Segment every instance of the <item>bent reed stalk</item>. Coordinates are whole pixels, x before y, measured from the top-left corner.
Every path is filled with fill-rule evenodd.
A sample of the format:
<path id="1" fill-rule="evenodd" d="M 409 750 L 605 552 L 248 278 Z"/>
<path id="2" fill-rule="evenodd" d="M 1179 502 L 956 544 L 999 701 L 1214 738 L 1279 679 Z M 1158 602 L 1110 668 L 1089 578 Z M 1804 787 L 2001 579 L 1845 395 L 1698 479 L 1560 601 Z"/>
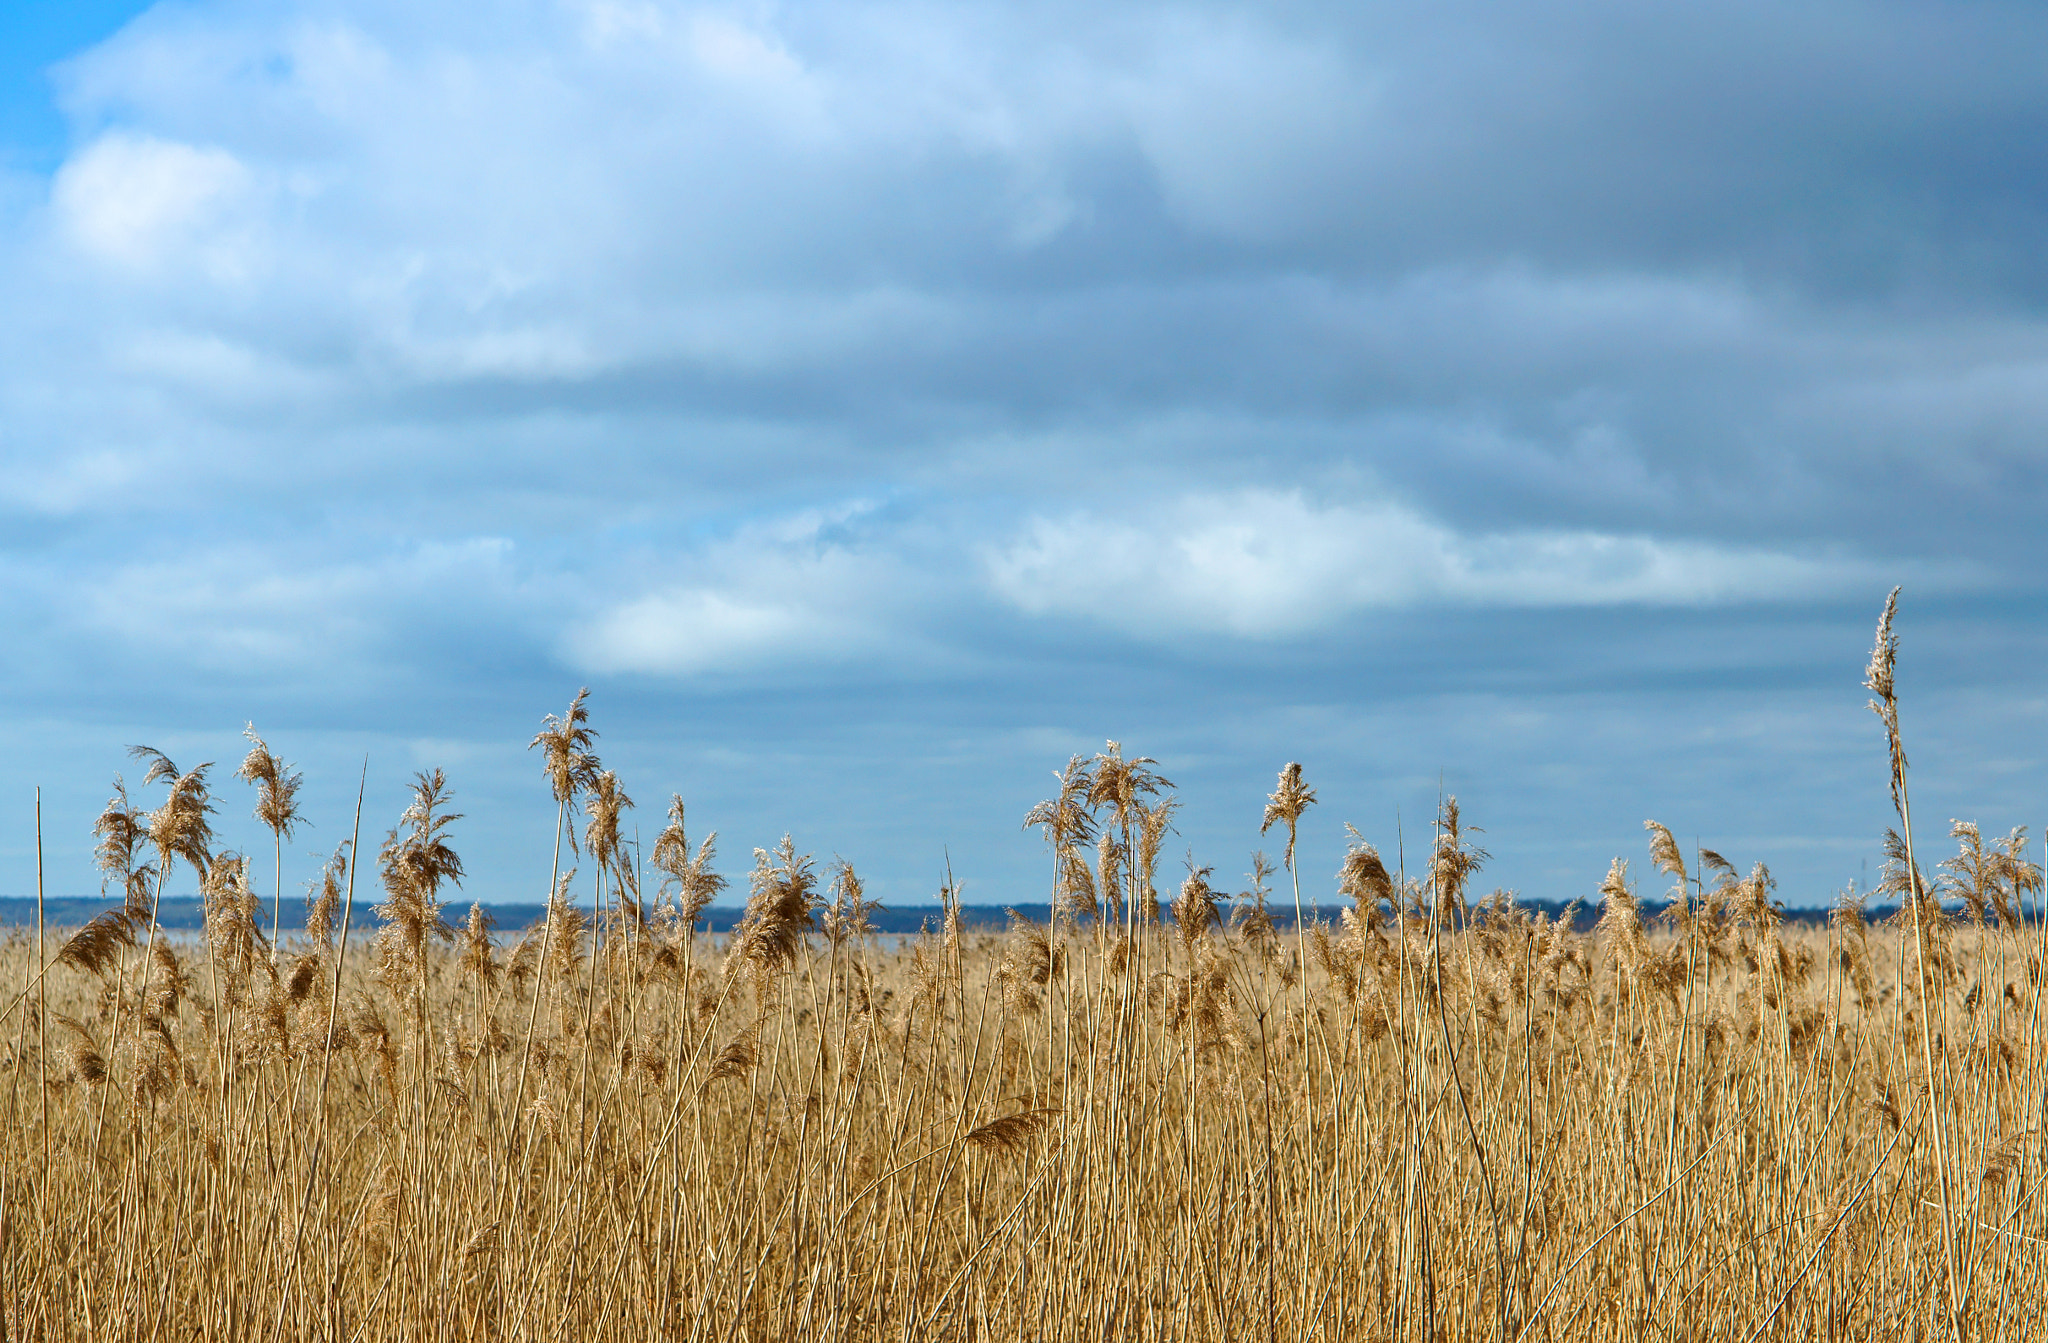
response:
<path id="1" fill-rule="evenodd" d="M 1709 849 L 1688 865 L 1668 827 L 1649 824 L 1650 862 L 1676 882 L 1663 909 L 1641 898 L 1619 859 L 1600 885 L 1598 926 L 1476 894 L 1476 828 L 1444 797 L 1426 871 L 1413 881 L 1354 830 L 1335 884 L 1341 919 L 1288 930 L 1269 909 L 1276 866 L 1260 854 L 1234 902 L 1190 854 L 1169 926 L 1146 928 L 1173 786 L 1119 747 L 1067 762 L 1054 797 L 1028 815 L 1050 848 L 1053 919 L 994 933 L 961 928 L 950 872 L 941 929 L 883 939 L 861 879 L 843 859 L 824 872 L 791 837 L 757 854 L 738 928 L 714 938 L 701 925 L 720 888 L 712 838 L 691 846 L 679 796 L 651 855 L 662 884 L 643 898 L 615 824 L 626 797 L 596 763 L 582 695 L 539 737 L 561 837 L 599 868 L 607 897 L 596 920 L 570 903 L 558 853 L 542 923 L 496 941 L 479 907 L 450 945 L 439 892 L 462 873 L 446 776 L 428 771 L 371 868 L 388 896 L 374 957 L 347 956 L 356 840 L 312 884 L 305 933 L 264 946 L 242 856 L 212 852 L 206 777 L 144 752 L 170 797 L 145 815 L 119 789 L 99 823 L 101 862 L 126 904 L 43 951 L 34 929 L 0 938 L 0 982 L 19 987 L 0 1025 L 17 1094 L 0 1145 L 0 1327 L 8 1338 L 547 1339 L 1562 1339 L 2025 1339 L 2048 1285 L 2048 1041 L 2043 1032 L 2041 880 L 2022 829 L 1996 840 L 1955 822 L 1958 856 L 1922 876 L 1902 830 L 1883 887 L 1900 909 L 1882 924 L 1852 891 L 1823 925 L 1789 919 L 1761 863 L 1746 876 Z M 164 937 L 154 918 L 168 869 L 182 859 L 210 893 L 205 938 Z M 1290 765 L 1260 820 L 1286 827 L 1288 877 L 1313 793 Z M 1884 717 L 1907 825 L 1895 712 Z M 579 838 L 569 817 L 582 800 L 596 825 Z"/>

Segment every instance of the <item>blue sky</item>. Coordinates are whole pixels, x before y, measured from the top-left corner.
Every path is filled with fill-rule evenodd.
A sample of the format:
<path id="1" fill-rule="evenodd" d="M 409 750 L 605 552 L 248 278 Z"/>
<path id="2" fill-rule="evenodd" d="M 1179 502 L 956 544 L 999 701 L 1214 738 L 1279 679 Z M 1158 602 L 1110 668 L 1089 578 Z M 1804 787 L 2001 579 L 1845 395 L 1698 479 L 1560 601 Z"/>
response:
<path id="1" fill-rule="evenodd" d="M 345 833 L 356 770 L 369 757 L 367 831 L 391 824 L 411 770 L 445 766 L 468 817 L 456 831 L 477 897 L 521 901 L 541 892 L 552 808 L 526 739 L 588 683 L 601 745 L 652 835 L 671 790 L 720 838 L 730 875 L 779 836 L 852 861 L 893 904 L 928 900 L 947 855 L 977 900 L 1042 899 L 1042 850 L 1017 824 L 1067 756 L 1114 738 L 1159 760 L 1186 803 L 1173 847 L 1235 879 L 1278 767 L 1299 758 L 1322 798 L 1302 837 L 1306 890 L 1327 891 L 1347 820 L 1388 850 L 1420 842 L 1440 788 L 1457 793 L 1495 856 L 1484 876 L 1535 897 L 1590 896 L 1616 853 L 1642 866 L 1644 818 L 1778 875 L 1785 899 L 1815 904 L 1864 871 L 1889 816 L 1882 741 L 1858 684 L 1883 593 L 1903 583 L 1901 688 L 1923 843 L 1963 816 L 1994 832 L 2048 821 L 2041 744 L 2048 302 L 2048 12 L 2021 5 L 1323 5 L 313 3 L 10 7 L 0 33 L 0 679 L 14 708 L 0 732 L 0 891 L 32 888 L 31 794 L 44 788 L 51 891 L 92 890 L 89 825 L 131 741 L 220 765 L 224 840 L 258 844 L 233 768 L 248 719 L 309 778 L 294 881 Z"/>

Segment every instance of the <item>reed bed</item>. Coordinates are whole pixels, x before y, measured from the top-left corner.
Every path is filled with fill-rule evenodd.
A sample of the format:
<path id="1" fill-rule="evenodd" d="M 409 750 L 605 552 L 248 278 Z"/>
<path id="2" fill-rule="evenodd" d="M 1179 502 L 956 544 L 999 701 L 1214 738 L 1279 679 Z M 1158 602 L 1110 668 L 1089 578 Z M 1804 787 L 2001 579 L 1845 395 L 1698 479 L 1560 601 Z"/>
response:
<path id="1" fill-rule="evenodd" d="M 462 870 L 446 778 L 420 775 L 411 807 L 359 868 L 346 845 L 312 886 L 304 930 L 273 942 L 249 858 L 213 848 L 207 775 L 144 752 L 158 806 L 144 812 L 119 788 L 100 823 L 101 860 L 126 905 L 82 930 L 16 932 L 0 943 L 8 1117 L 0 1150 L 0 1325 L 7 1338 L 324 1339 L 1992 1339 L 2032 1337 L 2046 1295 L 2048 1074 L 2040 982 L 2048 935 L 2023 831 L 1992 841 L 1960 823 L 1931 878 L 1914 857 L 1886 608 L 1870 679 L 1893 751 L 1897 827 L 1877 921 L 1851 893 L 1822 927 L 1789 924 L 1761 864 L 1747 872 L 1648 823 L 1649 896 L 1619 859 L 1598 889 L 1593 930 L 1478 892 L 1488 858 L 1451 797 L 1410 871 L 1355 834 L 1334 884 L 1349 906 L 1340 922 L 1289 931 L 1273 910 L 1302 907 L 1293 838 L 1317 802 L 1298 765 L 1283 770 L 1261 820 L 1285 850 L 1229 895 L 1190 856 L 1177 883 L 1159 875 L 1175 798 L 1151 761 L 1110 749 L 1071 761 L 1027 823 L 1046 834 L 1053 919 L 992 935 L 963 931 L 950 887 L 938 925 L 913 938 L 876 937 L 859 875 L 782 843 L 754 854 L 741 926 L 718 939 L 698 931 L 721 887 L 713 842 L 690 843 L 679 798 L 644 867 L 618 836 L 631 801 L 598 762 L 582 696 L 535 739 L 560 821 L 548 917 L 523 931 L 446 918 Z M 242 770 L 279 845 L 295 820 L 295 776 L 256 738 Z M 166 937 L 152 911 L 174 864 L 196 872 L 208 906 L 202 938 Z M 374 898 L 382 921 L 369 938 L 347 932 L 350 907 Z"/>

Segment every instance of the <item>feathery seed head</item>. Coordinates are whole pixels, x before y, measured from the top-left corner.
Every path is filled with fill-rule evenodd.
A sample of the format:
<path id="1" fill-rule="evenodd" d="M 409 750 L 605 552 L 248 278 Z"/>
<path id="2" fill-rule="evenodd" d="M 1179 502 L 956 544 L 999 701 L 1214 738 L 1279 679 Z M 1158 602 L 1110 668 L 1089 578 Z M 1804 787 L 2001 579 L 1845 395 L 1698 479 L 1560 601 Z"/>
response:
<path id="1" fill-rule="evenodd" d="M 378 866 L 387 898 L 375 910 L 386 921 L 376 936 L 389 982 L 413 998 L 416 1011 L 422 1009 L 420 981 L 425 972 L 424 947 L 429 938 L 452 941 L 456 930 L 445 920 L 438 890 L 445 881 L 459 886 L 463 873 L 462 861 L 452 848 L 444 831 L 463 816 L 439 811 L 449 796 L 443 771 L 417 773 L 411 803 L 380 849 Z"/>
<path id="2" fill-rule="evenodd" d="M 1064 769 L 1054 773 L 1059 785 L 1056 796 L 1038 803 L 1028 812 L 1023 824 L 1024 828 L 1043 827 L 1047 843 L 1062 857 L 1093 838 L 1093 821 L 1087 807 L 1094 781 L 1086 756 L 1073 755 Z"/>
<path id="3" fill-rule="evenodd" d="M 71 1037 L 61 1049 L 60 1056 L 65 1060 L 70 1077 L 85 1087 L 89 1093 L 94 1092 L 105 1082 L 107 1075 L 106 1062 L 89 1029 L 84 1023 L 68 1015 L 52 1012 L 49 1019 L 65 1029 Z"/>
<path id="4" fill-rule="evenodd" d="M 1128 825 L 1143 797 L 1154 796 L 1173 785 L 1150 767 L 1158 763 L 1150 757 L 1124 757 L 1120 743 L 1109 741 L 1105 752 L 1095 755 L 1086 793 L 1088 805 L 1098 809 L 1107 807 L 1119 825 Z"/>
<path id="5" fill-rule="evenodd" d="M 297 797 L 304 777 L 273 755 L 250 723 L 245 726 L 244 737 L 253 744 L 236 773 L 239 778 L 258 787 L 258 797 L 253 814 L 282 841 L 291 838 L 302 819 Z"/>
<path id="6" fill-rule="evenodd" d="M 462 970 L 473 976 L 487 993 L 495 991 L 499 976 L 499 968 L 494 957 L 491 936 L 494 921 L 479 903 L 473 903 L 462 931 L 463 949 L 460 964 Z"/>
<path id="7" fill-rule="evenodd" d="M 529 744 L 529 749 L 543 748 L 543 767 L 556 801 L 565 807 L 571 804 L 577 795 L 594 784 L 599 772 L 599 762 L 590 749 L 597 733 L 587 726 L 589 716 L 586 703 L 590 691 L 586 687 L 579 690 L 564 715 L 545 715 L 542 729 Z M 576 843 L 573 827 L 570 832 L 572 851 Z"/>
<path id="8" fill-rule="evenodd" d="M 1208 935 L 1218 922 L 1217 905 L 1220 895 L 1210 885 L 1207 879 L 1213 872 L 1212 866 L 1195 867 L 1191 852 L 1186 859 L 1188 873 L 1172 906 L 1178 934 L 1183 944 L 1191 948 L 1195 943 Z"/>
<path id="9" fill-rule="evenodd" d="M 1027 1150 L 1031 1140 L 1044 1125 L 1044 1116 L 1058 1112 L 1051 1110 L 1034 1110 L 1003 1116 L 974 1128 L 965 1137 L 966 1143 L 979 1150 L 1002 1156 L 1012 1156 Z"/>
<path id="10" fill-rule="evenodd" d="M 1467 831 L 1478 833 L 1480 828 L 1464 826 L 1456 795 L 1447 795 L 1442 802 L 1436 823 L 1436 835 L 1432 854 L 1430 876 L 1435 885 L 1439 910 L 1446 904 L 1461 910 L 1465 907 L 1464 894 L 1471 879 L 1491 856 L 1487 851 L 1467 843 L 1465 838 Z"/>
<path id="11" fill-rule="evenodd" d="M 1085 916 L 1094 917 L 1099 913 L 1099 902 L 1095 879 L 1087 863 L 1078 852 L 1070 850 L 1060 857 L 1060 880 L 1056 891 L 1055 911 L 1058 916 L 1069 919 Z"/>
<path id="12" fill-rule="evenodd" d="M 2037 895 L 2042 889 L 2042 869 L 2026 858 L 2027 826 L 2013 828 L 2005 839 L 1996 842 L 1994 862 L 1997 878 L 1993 888 L 2001 919 L 2010 927 L 2018 927 L 2023 920 L 2026 900 L 2030 894 Z M 2002 897 L 2010 895 L 2009 907 Z"/>
<path id="13" fill-rule="evenodd" d="M 1654 820 L 1646 820 L 1643 825 L 1650 834 L 1649 848 L 1653 864 L 1657 869 L 1675 877 L 1678 881 L 1682 896 L 1687 877 L 1686 866 L 1676 841 L 1667 827 Z"/>
<path id="14" fill-rule="evenodd" d="M 344 900 L 343 884 L 348 870 L 350 841 L 344 840 L 338 846 L 321 873 L 314 881 L 318 891 L 309 891 L 306 930 L 309 941 L 324 951 L 332 951 L 336 919 L 342 911 Z"/>
<path id="15" fill-rule="evenodd" d="M 216 956 L 245 970 L 267 945 L 254 917 L 259 903 L 249 885 L 246 857 L 229 850 L 215 856 L 201 883 L 203 918 L 210 944 Z"/>
<path id="16" fill-rule="evenodd" d="M 1959 841 L 1958 855 L 1939 863 L 1940 870 L 1949 874 L 1948 884 L 1969 910 L 1973 922 L 1983 928 L 1994 892 L 1999 885 L 1998 864 L 1985 850 L 1979 829 L 1974 823 L 1952 819 L 1950 837 Z"/>
<path id="17" fill-rule="evenodd" d="M 751 890 L 746 909 L 728 947 L 726 970 L 728 977 L 744 969 L 752 976 L 758 993 L 764 989 L 772 975 L 794 964 L 805 934 L 814 927 L 816 877 L 810 855 L 797 855 L 790 835 L 785 835 L 774 852 L 756 848 L 756 865 L 750 879 Z"/>
<path id="18" fill-rule="evenodd" d="M 149 903 L 147 897 L 148 877 L 154 875 L 155 867 L 147 865 L 139 871 L 135 861 L 136 846 L 148 839 L 147 815 L 130 803 L 123 780 L 117 775 L 114 782 L 114 794 L 95 823 L 93 832 L 100 838 L 95 850 L 95 864 L 103 873 L 103 891 L 108 878 L 119 881 L 131 913 L 139 922 L 147 920 Z"/>
<path id="19" fill-rule="evenodd" d="M 1647 951 L 1647 943 L 1641 921 L 1639 903 L 1627 882 L 1627 862 L 1618 857 L 1613 860 L 1609 871 L 1600 888 L 1604 909 L 1596 931 L 1615 952 L 1618 964 L 1630 975 L 1640 966 Z"/>
<path id="20" fill-rule="evenodd" d="M 118 965 L 121 952 L 135 946 L 134 926 L 125 910 L 112 910 L 95 917 L 66 940 L 56 958 L 57 963 L 69 965 L 95 976 L 103 976 L 107 970 Z"/>
<path id="21" fill-rule="evenodd" d="M 584 848 L 599 867 L 613 876 L 622 888 L 633 885 L 632 866 L 620 845 L 620 827 L 624 812 L 634 807 L 634 801 L 619 787 L 615 772 L 603 771 L 596 774 L 589 784 L 585 806 L 588 821 L 584 836 Z"/>
<path id="22" fill-rule="evenodd" d="M 174 859 L 183 858 L 203 881 L 211 860 L 212 835 L 209 818 L 216 809 L 205 784 L 210 761 L 182 774 L 160 751 L 144 746 L 131 746 L 130 755 L 150 762 L 144 783 L 165 782 L 170 786 L 166 800 L 148 816 L 148 834 L 159 853 L 159 870 L 166 875 Z"/>
<path id="23" fill-rule="evenodd" d="M 1127 855 L 1122 844 L 1110 829 L 1105 828 L 1098 834 L 1097 847 L 1096 887 L 1099 895 L 1110 903 L 1112 917 L 1120 922 L 1124 914 L 1123 876 Z"/>
<path id="24" fill-rule="evenodd" d="M 863 883 L 849 862 L 835 856 L 829 888 L 831 899 L 816 915 L 816 922 L 834 948 L 841 946 L 849 939 L 860 939 L 872 935 L 875 930 L 868 916 L 870 912 L 884 907 L 866 899 Z"/>
<path id="25" fill-rule="evenodd" d="M 1238 896 L 1239 905 L 1233 916 L 1244 938 L 1263 960 L 1269 960 L 1276 953 L 1278 933 L 1268 903 L 1271 898 L 1271 879 L 1276 870 L 1264 851 L 1254 851 L 1252 870 L 1246 874 L 1251 884 L 1249 889 Z"/>
<path id="26" fill-rule="evenodd" d="M 685 827 L 685 807 L 681 794 L 672 794 L 668 815 L 669 822 L 657 839 L 649 862 L 665 875 L 662 887 L 663 896 L 675 899 L 678 919 L 693 932 L 701 913 L 727 885 L 727 881 L 711 868 L 715 855 L 716 831 L 706 837 L 692 857 Z"/>
<path id="27" fill-rule="evenodd" d="M 1354 829 L 1346 825 L 1350 839 L 1345 858 L 1338 874 L 1340 892 L 1354 902 L 1361 917 L 1383 901 L 1391 903 L 1394 898 L 1394 880 L 1374 846 L 1368 842 Z"/>
<path id="28" fill-rule="evenodd" d="M 570 981 L 581 958 L 581 944 L 588 924 L 582 911 L 567 898 L 577 870 L 571 869 L 561 875 L 549 900 L 543 941 L 546 949 L 547 969 L 558 986 Z"/>
<path id="29" fill-rule="evenodd" d="M 1891 766 L 1891 791 L 1895 809 L 1903 812 L 1903 794 L 1908 763 L 1902 748 L 1894 678 L 1898 641 L 1893 626 L 1900 589 L 1895 586 L 1888 596 L 1879 622 L 1872 654 L 1866 673 L 1865 685 L 1876 697 L 1868 705 L 1885 726 Z"/>
<path id="30" fill-rule="evenodd" d="M 1276 823 L 1284 823 L 1288 831 L 1288 841 L 1282 865 L 1291 871 L 1293 867 L 1298 822 L 1306 809 L 1316 801 L 1315 790 L 1304 786 L 1302 765 L 1297 762 L 1289 762 L 1279 773 L 1276 789 L 1268 798 L 1262 821 L 1261 834 L 1266 833 Z"/>
<path id="31" fill-rule="evenodd" d="M 1159 922 L 1159 897 L 1155 885 L 1156 867 L 1165 836 L 1171 829 L 1171 819 L 1179 804 L 1176 798 L 1167 797 L 1150 806 L 1139 804 L 1136 809 L 1139 825 L 1137 840 L 1137 861 L 1132 874 L 1139 885 L 1138 897 L 1142 916 L 1149 922 Z"/>

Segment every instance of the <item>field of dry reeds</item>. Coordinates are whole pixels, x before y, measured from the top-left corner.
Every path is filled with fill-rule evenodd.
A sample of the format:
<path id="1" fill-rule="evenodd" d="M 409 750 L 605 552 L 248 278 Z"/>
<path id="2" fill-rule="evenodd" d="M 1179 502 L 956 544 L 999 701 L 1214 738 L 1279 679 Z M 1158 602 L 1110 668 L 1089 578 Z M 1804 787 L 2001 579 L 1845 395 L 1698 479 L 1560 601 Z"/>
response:
<path id="1" fill-rule="evenodd" d="M 1546 1339 L 2040 1338 L 2048 1232 L 2042 886 L 2020 831 L 1992 841 L 1957 823 L 1940 863 L 1914 854 L 1887 611 L 1868 679 L 1891 746 L 1897 813 L 1880 921 L 1852 894 L 1818 927 L 1788 923 L 1763 866 L 1745 872 L 1648 824 L 1649 894 L 1616 861 L 1589 933 L 1480 891 L 1486 856 L 1450 797 L 1412 871 L 1355 835 L 1335 884 L 1350 906 L 1339 924 L 1291 926 L 1328 877 L 1294 872 L 1295 831 L 1318 820 L 1299 766 L 1284 769 L 1261 818 L 1281 856 L 1228 896 L 1205 867 L 1161 874 L 1174 796 L 1152 762 L 1117 748 L 1071 762 L 1026 824 L 1044 830 L 1054 917 L 995 936 L 961 931 L 955 910 L 922 937 L 876 937 L 857 874 L 782 845 L 755 853 L 739 929 L 716 939 L 697 931 L 720 887 L 712 845 L 687 838 L 680 798 L 643 866 L 619 839 L 628 798 L 597 763 L 582 696 L 534 742 L 558 807 L 558 859 L 548 917 L 525 931 L 443 921 L 462 868 L 446 780 L 431 772 L 381 845 L 342 849 L 313 888 L 302 933 L 266 939 L 283 883 L 257 856 L 215 851 L 210 777 L 144 751 L 148 811 L 119 790 L 99 822 L 100 860 L 127 904 L 83 929 L 16 931 L 0 949 L 7 1121 L 0 1149 L 0 1328 L 7 1339 Z M 280 850 L 296 822 L 296 777 L 257 739 L 241 771 Z M 179 868 L 195 873 L 207 904 L 204 936 L 167 936 L 152 911 Z M 376 932 L 350 933 L 350 908 L 377 902 Z"/>

